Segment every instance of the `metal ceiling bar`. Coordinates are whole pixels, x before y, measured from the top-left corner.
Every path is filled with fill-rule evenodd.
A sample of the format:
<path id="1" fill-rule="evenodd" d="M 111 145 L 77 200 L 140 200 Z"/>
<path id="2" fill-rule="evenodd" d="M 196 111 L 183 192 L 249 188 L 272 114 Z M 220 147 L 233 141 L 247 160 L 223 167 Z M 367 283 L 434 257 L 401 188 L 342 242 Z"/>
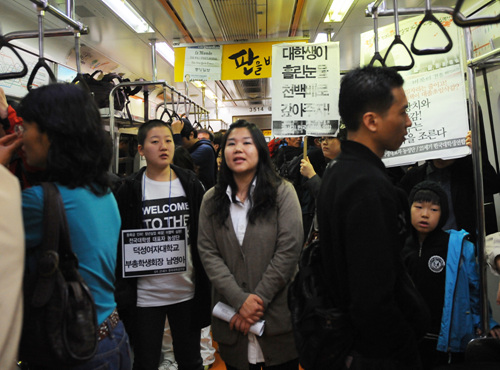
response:
<path id="1" fill-rule="evenodd" d="M 4 37 L 7 42 L 14 40 L 21 39 L 37 38 L 40 32 L 37 31 L 14 31 L 16 32 L 11 32 L 5 35 Z M 66 29 L 60 29 L 44 30 L 43 34 L 45 38 L 46 37 L 72 36 L 74 35 L 75 30 L 64 28 Z M 81 31 L 80 33 L 85 35 L 89 33 L 89 32 L 87 27 L 86 31 Z"/>
<path id="2" fill-rule="evenodd" d="M 29 0 L 33 3 L 44 10 L 45 10 L 64 22 L 76 30 L 77 30 L 84 34 L 88 34 L 88 27 L 77 21 L 69 17 L 58 9 L 48 4 L 48 0 Z"/>
<path id="3" fill-rule="evenodd" d="M 405 8 L 401 9 L 398 9 L 398 15 L 421 15 L 425 13 L 426 9 L 424 8 Z M 434 13 L 443 13 L 453 15 L 454 9 L 449 7 L 433 7 L 432 9 Z M 384 10 L 379 10 L 378 13 L 379 16 L 394 16 L 394 9 L 388 9 Z M 365 16 L 369 17 L 373 16 L 369 6 L 365 11 Z M 459 13 L 457 16 L 461 19 L 467 19 L 463 14 Z"/>
<path id="4" fill-rule="evenodd" d="M 250 98 L 232 99 L 222 99 L 222 102 L 230 102 L 247 101 L 255 101 L 266 100 L 270 100 L 273 98 L 269 97 L 260 97 L 256 98 Z"/>
<path id="5" fill-rule="evenodd" d="M 164 0 L 158 0 L 158 1 L 164 8 L 170 16 L 173 21 L 176 25 L 179 30 L 182 34 L 185 39 L 189 42 L 195 42 L 194 38 L 193 38 L 180 18 L 178 14 L 168 1 Z"/>
<path id="6" fill-rule="evenodd" d="M 295 36 L 297 32 L 300 20 L 302 13 L 305 0 L 297 0 L 296 2 L 296 6 L 294 12 L 290 30 L 289 35 L 291 37 Z"/>
<path id="7" fill-rule="evenodd" d="M 486 66 L 484 65 L 491 66 L 489 65 L 494 66 L 499 64 L 500 63 L 500 59 L 492 59 L 499 54 L 500 54 L 500 48 L 491 51 L 485 54 L 467 61 L 468 66 L 474 67 L 478 68 Z"/>
<path id="8" fill-rule="evenodd" d="M 118 154 L 119 147 L 116 143 L 115 125 L 114 104 L 114 95 L 116 90 L 123 87 L 150 86 L 154 86 L 159 85 L 163 86 L 164 90 L 164 103 L 166 109 L 166 96 L 165 91 L 167 88 L 171 90 L 172 96 L 172 106 L 174 103 L 173 93 L 178 94 L 179 98 L 182 97 L 187 100 L 192 102 L 192 100 L 184 95 L 173 87 L 169 85 L 164 81 L 131 81 L 129 82 L 122 82 L 114 86 L 111 90 L 109 94 L 109 105 L 110 113 L 109 122 L 110 132 L 113 148 L 113 159 L 111 165 L 111 169 L 115 174 L 118 169 L 119 163 L 119 152 Z M 204 113 L 209 114 L 209 111 L 202 107 L 199 107 Z M 193 102 L 194 106 L 198 106 L 197 104 Z"/>

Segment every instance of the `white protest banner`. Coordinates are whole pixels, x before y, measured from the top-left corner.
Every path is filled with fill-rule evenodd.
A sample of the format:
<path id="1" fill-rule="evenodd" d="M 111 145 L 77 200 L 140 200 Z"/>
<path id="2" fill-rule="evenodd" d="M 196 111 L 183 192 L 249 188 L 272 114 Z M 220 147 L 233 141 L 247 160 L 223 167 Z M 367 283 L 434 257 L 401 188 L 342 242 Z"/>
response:
<path id="1" fill-rule="evenodd" d="M 408 101 L 407 111 L 412 123 L 405 141 L 397 152 L 386 152 L 383 161 L 387 167 L 403 165 L 434 158 L 454 158 L 463 157 L 471 152 L 465 143 L 465 137 L 469 129 L 463 63 L 463 58 L 459 30 L 454 24 L 450 15 L 435 14 L 448 33 L 453 43 L 452 49 L 447 54 L 421 55 L 413 55 L 416 64 L 411 71 L 400 72 L 405 80 L 404 88 Z M 422 25 L 416 40 L 417 49 L 444 47 L 448 42 L 436 25 L 427 22 Z M 414 34 L 422 18 L 419 16 L 400 21 L 400 32 L 402 41 L 410 48 Z M 374 33 L 370 31 L 361 34 L 361 64 L 365 65 L 369 63 L 374 53 L 373 41 Z M 384 57 L 395 36 L 394 23 L 378 29 L 380 54 Z M 404 48 L 400 47 L 392 50 L 386 66 L 407 65 L 405 58 L 409 58 Z"/>
<path id="2" fill-rule="evenodd" d="M 180 227 L 178 228 L 150 229 L 122 230 L 123 277 L 135 277 L 184 272 L 187 270 L 187 227 Z"/>
<path id="3" fill-rule="evenodd" d="M 184 81 L 198 81 L 219 80 L 221 79 L 222 63 L 222 45 L 206 45 L 204 46 L 199 46 L 187 47 L 185 52 L 184 73 Z"/>
<path id="4" fill-rule="evenodd" d="M 335 135 L 339 127 L 338 98 L 340 85 L 339 42 L 329 42 L 317 44 L 298 43 L 290 44 L 278 44 L 272 46 L 272 131 L 274 136 L 285 137 L 311 135 L 316 136 Z"/>
<path id="5" fill-rule="evenodd" d="M 468 130 L 467 115 L 465 90 L 463 74 L 459 65 L 447 67 L 434 71 L 413 75 L 406 77 L 404 88 L 408 99 L 408 107 L 407 112 L 412 122 L 412 126 L 408 128 L 408 133 L 405 141 L 397 151 L 388 151 L 383 158 L 385 165 L 389 167 L 397 165 L 413 163 L 421 160 L 437 158 L 453 158 L 462 157 L 469 154 L 470 150 L 465 144 L 465 136 Z"/>

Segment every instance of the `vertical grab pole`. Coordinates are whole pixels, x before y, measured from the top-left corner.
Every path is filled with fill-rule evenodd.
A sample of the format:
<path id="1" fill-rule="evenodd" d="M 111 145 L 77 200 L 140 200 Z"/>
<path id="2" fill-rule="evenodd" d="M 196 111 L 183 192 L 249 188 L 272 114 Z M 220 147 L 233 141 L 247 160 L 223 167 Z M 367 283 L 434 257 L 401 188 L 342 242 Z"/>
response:
<path id="1" fill-rule="evenodd" d="M 82 74 L 81 69 L 80 50 L 80 39 L 81 35 L 79 31 L 75 31 L 74 38 L 75 36 L 75 53 L 77 72 L 80 76 Z"/>
<path id="2" fill-rule="evenodd" d="M 156 51 L 156 38 L 152 38 L 148 40 L 151 42 L 152 60 L 152 81 L 155 82 L 157 81 L 157 70 Z"/>
<path id="3" fill-rule="evenodd" d="M 482 335 L 485 336 L 489 333 L 489 316 L 487 292 L 486 266 L 485 259 L 485 226 L 483 182 L 480 131 L 478 115 L 478 106 L 476 92 L 476 83 L 475 79 L 476 75 L 475 67 L 469 65 L 467 69 L 467 74 L 469 94 L 469 108 L 471 120 L 472 144 L 472 154 L 474 175 L 476 210 L 476 239 L 480 272 L 480 284 L 481 288 L 480 292 L 481 312 L 481 327 Z M 464 28 L 464 36 L 467 58 L 469 60 L 473 59 L 473 46 L 471 32 L 470 28 Z"/>

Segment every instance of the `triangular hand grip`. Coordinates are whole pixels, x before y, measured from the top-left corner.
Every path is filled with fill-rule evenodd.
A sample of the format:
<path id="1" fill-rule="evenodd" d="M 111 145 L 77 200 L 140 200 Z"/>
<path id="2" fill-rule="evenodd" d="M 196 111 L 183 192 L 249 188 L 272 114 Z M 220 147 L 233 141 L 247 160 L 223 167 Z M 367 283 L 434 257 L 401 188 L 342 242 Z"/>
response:
<path id="1" fill-rule="evenodd" d="M 381 63 L 382 67 L 384 67 L 386 66 L 384 60 L 384 59 L 378 51 L 376 51 L 369 64 L 367 65 L 371 67 L 372 67 L 376 61 L 379 61 Z"/>
<path id="2" fill-rule="evenodd" d="M 0 36 L 0 50 L 4 47 L 12 51 L 22 64 L 23 68 L 22 70 L 18 72 L 14 72 L 2 73 L 0 75 L 0 80 L 4 80 L 24 77 L 28 72 L 28 68 L 25 62 L 15 49 L 15 48 L 10 45 L 5 39 L 4 37 Z"/>
<path id="3" fill-rule="evenodd" d="M 400 35 L 395 35 L 395 37 L 393 41 L 390 45 L 387 51 L 383 60 L 383 65 L 387 66 L 386 62 L 392 48 L 397 45 L 401 45 L 404 47 L 411 59 L 411 63 L 409 65 L 405 66 L 388 66 L 391 68 L 397 71 L 404 71 L 411 70 L 415 64 L 415 62 L 411 52 L 405 44 L 401 39 Z"/>
<path id="4" fill-rule="evenodd" d="M 31 91 L 33 87 L 33 85 L 34 79 L 39 70 L 42 68 L 46 70 L 49 76 L 49 83 L 54 83 L 58 82 L 54 74 L 43 58 L 39 58 L 39 59 L 37 63 L 33 69 L 29 78 L 27 87 L 29 91 Z"/>
<path id="5" fill-rule="evenodd" d="M 85 80 L 84 75 L 81 73 L 77 73 L 76 77 L 75 77 L 71 83 L 81 87 L 86 91 L 90 93 L 91 92 L 89 87 Z"/>
<path id="6" fill-rule="evenodd" d="M 434 16 L 430 10 L 426 10 L 424 17 L 418 26 L 415 32 L 411 45 L 411 51 L 416 55 L 422 55 L 441 54 L 446 53 L 452 49 L 453 43 L 451 38 L 446 30 L 439 20 Z M 425 22 L 431 22 L 436 24 L 445 36 L 448 41 L 448 43 L 445 47 L 441 48 L 419 49 L 416 48 L 415 45 L 416 38 L 422 26 Z"/>
<path id="7" fill-rule="evenodd" d="M 463 28 L 468 27 L 486 25 L 500 23 L 500 14 L 495 15 L 495 16 L 475 18 L 476 19 L 470 19 L 462 20 L 458 15 L 463 4 L 465 0 L 457 0 L 454 10 L 453 15 L 453 20 L 456 25 Z"/>

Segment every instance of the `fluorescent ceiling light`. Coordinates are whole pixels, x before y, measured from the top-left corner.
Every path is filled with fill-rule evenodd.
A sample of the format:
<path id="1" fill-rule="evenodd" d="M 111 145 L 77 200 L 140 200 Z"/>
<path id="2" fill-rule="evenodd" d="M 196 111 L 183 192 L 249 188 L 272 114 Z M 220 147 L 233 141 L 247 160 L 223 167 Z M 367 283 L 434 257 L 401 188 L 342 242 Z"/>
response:
<path id="1" fill-rule="evenodd" d="M 205 87 L 205 85 L 203 81 L 194 81 L 192 82 L 196 87 L 200 88 Z"/>
<path id="2" fill-rule="evenodd" d="M 144 33 L 155 32 L 149 25 L 137 12 L 126 0 L 102 0 L 112 11 L 133 29 L 137 33 Z"/>
<path id="3" fill-rule="evenodd" d="M 326 33 L 318 33 L 315 38 L 314 43 L 321 43 L 328 42 L 328 34 Z M 330 36 L 330 38 L 332 38 L 334 34 L 333 31 Z"/>
<path id="4" fill-rule="evenodd" d="M 210 90 L 205 90 L 205 94 L 209 99 L 214 100 L 212 101 L 218 100 L 216 95 Z"/>
<path id="5" fill-rule="evenodd" d="M 175 67 L 175 54 L 173 49 L 165 42 L 157 42 L 156 45 L 156 49 L 159 54 L 170 64 Z"/>
<path id="6" fill-rule="evenodd" d="M 349 10 L 354 0 L 334 0 L 330 8 L 324 21 L 325 22 L 342 22 L 343 19 Z"/>

